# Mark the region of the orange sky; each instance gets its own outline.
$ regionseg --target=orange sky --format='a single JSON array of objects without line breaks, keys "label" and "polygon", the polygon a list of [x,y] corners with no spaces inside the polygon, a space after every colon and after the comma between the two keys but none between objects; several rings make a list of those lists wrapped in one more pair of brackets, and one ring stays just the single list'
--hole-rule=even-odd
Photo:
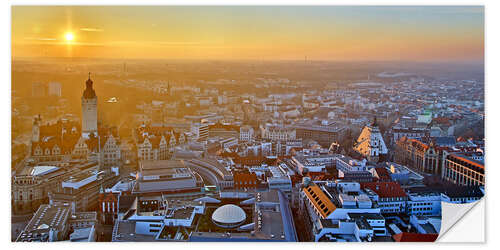
[{"label": "orange sky", "polygon": [[[393,60],[428,61],[482,61],[484,57],[484,9],[480,7],[342,7],[336,6],[296,7],[246,7],[212,6],[208,7],[156,6],[75,6],[71,7],[57,6],[13,6],[12,11],[12,57],[85,57],[110,58],[216,59],[262,59],[266,60],[281,59],[301,60],[306,56],[312,60]],[[70,42],[64,39],[67,32],[74,34],[74,40]]]}]

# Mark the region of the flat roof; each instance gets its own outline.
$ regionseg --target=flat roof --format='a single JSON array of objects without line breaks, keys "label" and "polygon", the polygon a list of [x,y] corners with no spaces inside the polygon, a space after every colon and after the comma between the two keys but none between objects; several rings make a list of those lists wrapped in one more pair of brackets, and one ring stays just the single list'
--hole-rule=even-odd
[{"label": "flat roof", "polygon": [[46,233],[49,232],[50,228],[54,228],[58,231],[62,231],[65,226],[67,221],[70,214],[70,206],[55,206],[47,204],[42,204],[32,218],[18,237],[17,241],[28,241],[36,239],[40,236],[36,234]]},{"label": "flat roof", "polygon": [[149,242],[154,241],[154,235],[148,235],[136,234],[135,232],[136,222],[134,221],[129,221],[117,220],[113,229],[112,240],[114,242]]},{"label": "flat roof", "polygon": [[179,160],[159,160],[155,161],[151,160],[141,160],[139,164],[140,166],[141,171],[146,170],[168,169],[171,168],[183,168],[185,167],[183,161]]},{"label": "flat roof", "polygon": [[30,173],[30,175],[37,176],[42,176],[48,173],[54,172],[55,171],[59,169],[58,167],[54,166],[37,166],[33,167]]},{"label": "flat roof", "polygon": [[82,221],[97,220],[97,212],[93,211],[94,212],[77,212],[71,216],[70,222],[71,221]]},{"label": "flat roof", "polygon": [[353,219],[358,219],[363,218],[373,220],[385,220],[385,219],[381,214],[377,213],[347,213],[348,216]]}]

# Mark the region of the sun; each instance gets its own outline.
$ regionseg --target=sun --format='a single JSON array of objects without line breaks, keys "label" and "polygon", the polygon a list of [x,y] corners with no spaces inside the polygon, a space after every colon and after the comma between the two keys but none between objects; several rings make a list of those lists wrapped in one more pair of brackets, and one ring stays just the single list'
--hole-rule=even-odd
[{"label": "sun", "polygon": [[73,41],[74,39],[74,34],[70,32],[67,32],[65,35],[66,42],[67,41]]}]

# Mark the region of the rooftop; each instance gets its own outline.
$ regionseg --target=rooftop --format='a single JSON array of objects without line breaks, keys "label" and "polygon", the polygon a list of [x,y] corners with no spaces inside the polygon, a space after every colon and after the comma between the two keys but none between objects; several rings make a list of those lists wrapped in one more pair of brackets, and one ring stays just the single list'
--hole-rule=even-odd
[{"label": "rooftop", "polygon": [[42,234],[46,234],[52,229],[59,231],[63,231],[63,229],[66,225],[68,218],[70,214],[70,206],[54,206],[46,204],[42,204],[27,225],[23,231],[18,237],[17,241],[35,241],[41,238]]},{"label": "rooftop", "polygon": [[228,224],[234,224],[243,222],[246,218],[246,214],[245,214],[244,210],[237,206],[232,204],[227,204],[216,209],[212,215],[212,220],[219,223]]},{"label": "rooftop", "polygon": [[362,183],[362,188],[367,188],[371,190],[376,193],[379,197],[384,198],[401,197],[405,197],[407,196],[405,192],[397,182],[371,182],[369,183]]},{"label": "rooftop", "polygon": [[183,162],[179,160],[159,160],[155,161],[151,160],[143,160],[139,163],[141,171],[146,170],[168,169],[171,168],[183,168],[185,167]]},{"label": "rooftop", "polygon": [[320,211],[321,215],[325,218],[330,214],[337,208],[330,199],[320,188],[320,187],[313,183],[312,182],[309,186],[304,188],[303,190],[306,195],[309,199],[314,205],[318,211]]},{"label": "rooftop", "polygon": [[115,223],[113,230],[112,237],[112,241],[115,242],[149,242],[154,241],[155,236],[151,235],[147,235],[137,234],[135,232],[136,222],[134,221],[129,221],[117,220]]}]

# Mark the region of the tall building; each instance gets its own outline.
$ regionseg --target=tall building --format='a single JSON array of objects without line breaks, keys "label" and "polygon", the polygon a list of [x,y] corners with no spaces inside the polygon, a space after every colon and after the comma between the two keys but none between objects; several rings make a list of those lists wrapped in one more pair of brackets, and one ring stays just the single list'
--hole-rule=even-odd
[{"label": "tall building", "polygon": [[48,86],[48,95],[50,96],[54,96],[61,97],[61,83],[55,82],[50,82]]},{"label": "tall building", "polygon": [[42,97],[46,97],[47,95],[47,90],[48,92],[47,86],[46,84],[38,82],[34,82],[33,84],[32,82],[32,97],[38,98]]},{"label": "tall building", "polygon": [[38,116],[34,118],[34,120],[32,128],[32,142],[39,142],[40,138],[40,132],[41,118],[39,114]]},{"label": "tall building", "polygon": [[88,138],[91,133],[95,133],[97,136],[97,97],[95,92],[93,88],[93,82],[90,78],[90,72],[89,77],[86,83],[86,88],[83,93],[81,100],[82,100],[82,136]]}]

